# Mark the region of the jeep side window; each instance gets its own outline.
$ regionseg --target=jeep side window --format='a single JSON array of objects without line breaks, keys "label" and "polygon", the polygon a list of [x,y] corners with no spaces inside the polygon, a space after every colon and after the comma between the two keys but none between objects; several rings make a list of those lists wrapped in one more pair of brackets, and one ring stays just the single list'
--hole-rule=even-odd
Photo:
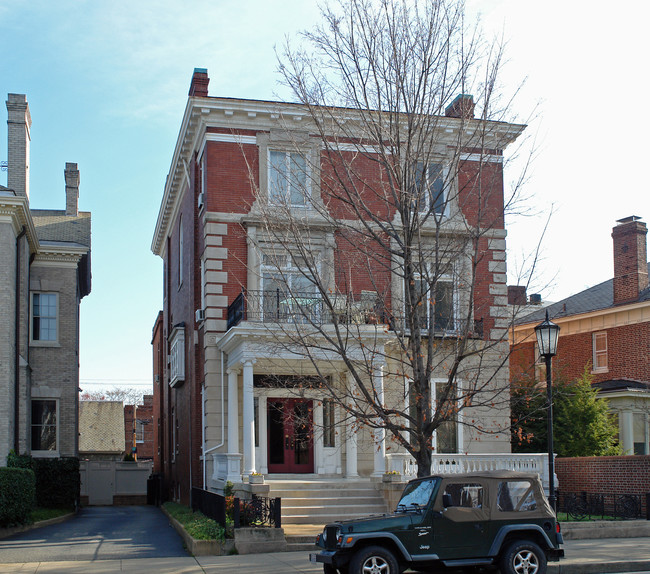
[{"label": "jeep side window", "polygon": [[429,502],[430,498],[438,479],[428,479],[407,484],[400,500],[397,506],[397,510],[417,509],[426,507]]},{"label": "jeep side window", "polygon": [[478,508],[483,508],[483,486],[479,484],[469,483],[450,483],[446,485],[444,494],[447,501],[446,506],[451,507]]},{"label": "jeep side window", "polygon": [[505,481],[499,483],[497,493],[497,507],[499,511],[508,512],[531,511],[535,510],[537,506],[532,486],[529,481]]}]

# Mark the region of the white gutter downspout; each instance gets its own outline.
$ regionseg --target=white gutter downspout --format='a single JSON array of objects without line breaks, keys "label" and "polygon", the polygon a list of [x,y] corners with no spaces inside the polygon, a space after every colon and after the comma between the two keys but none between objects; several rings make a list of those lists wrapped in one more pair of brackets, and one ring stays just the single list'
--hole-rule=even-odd
[{"label": "white gutter downspout", "polygon": [[203,460],[203,490],[206,490],[207,476],[206,461],[207,463],[207,455],[220,448],[225,444],[225,423],[224,418],[225,414],[224,397],[224,352],[220,350],[221,372],[220,376],[221,378],[221,441],[216,445],[207,450],[205,450],[205,401],[202,401],[203,440],[202,442]]}]

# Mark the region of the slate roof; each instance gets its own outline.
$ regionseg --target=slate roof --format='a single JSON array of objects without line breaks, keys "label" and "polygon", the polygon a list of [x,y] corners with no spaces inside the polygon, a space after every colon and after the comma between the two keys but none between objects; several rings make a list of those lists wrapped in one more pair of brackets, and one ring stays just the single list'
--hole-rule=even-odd
[{"label": "slate roof", "polygon": [[[521,324],[538,323],[544,320],[547,309],[550,320],[587,313],[613,307],[613,278],[562,300],[539,309],[534,312],[529,314],[517,321],[517,324]],[[637,302],[650,301],[650,286],[640,293]],[[650,274],[650,263],[648,263],[648,270]]]},{"label": "slate roof", "polygon": [[592,383],[592,387],[599,389],[601,393],[621,391],[641,391],[650,392],[650,382],[645,382],[629,379],[617,379],[615,380],[611,380],[594,383]]},{"label": "slate roof", "polygon": [[74,243],[90,248],[91,236],[91,212],[79,212],[77,216],[70,216],[66,215],[64,210],[44,210],[32,209],[31,214],[39,241],[48,241]]},{"label": "slate roof", "polygon": [[79,401],[79,453],[100,453],[121,454],[125,449],[125,436],[124,409],[122,401]]}]

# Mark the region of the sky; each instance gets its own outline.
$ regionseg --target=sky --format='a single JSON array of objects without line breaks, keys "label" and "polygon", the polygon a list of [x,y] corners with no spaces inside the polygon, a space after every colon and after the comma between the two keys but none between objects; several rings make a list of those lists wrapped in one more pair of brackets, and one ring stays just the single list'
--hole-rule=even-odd
[{"label": "sky", "polygon": [[[78,162],[81,177],[79,209],[92,212],[92,292],[81,304],[80,386],[84,391],[115,387],[151,390],[152,373],[151,331],[162,302],[162,261],[149,249],[194,67],[209,69],[211,95],[257,99],[291,99],[279,81],[275,48],[300,31],[312,28],[318,21],[318,3],[313,0],[138,0],[0,0],[0,93],[26,93],[32,117],[30,205],[36,209],[61,209],[65,207],[64,163]],[[519,283],[518,274],[536,250],[547,222],[535,278],[530,282],[529,293],[540,293],[544,300],[558,300],[611,278],[613,272],[611,230],[617,219],[636,214],[650,223],[650,195],[645,177],[644,155],[650,126],[647,110],[650,3],[641,0],[593,1],[466,0],[469,15],[480,13],[485,33],[506,40],[503,91],[515,95],[512,106],[527,127],[533,158],[525,183],[528,213],[507,218],[509,284]],[[6,122],[0,120],[0,160],[7,160]],[[515,178],[523,164],[518,163],[506,177]],[[6,185],[6,172],[1,172],[0,184]]]}]

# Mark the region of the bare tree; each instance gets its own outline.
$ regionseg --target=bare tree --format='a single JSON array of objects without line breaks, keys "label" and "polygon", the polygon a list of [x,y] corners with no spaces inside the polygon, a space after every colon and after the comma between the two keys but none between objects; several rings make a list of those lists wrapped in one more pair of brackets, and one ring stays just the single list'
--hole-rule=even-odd
[{"label": "bare tree", "polygon": [[148,393],[130,387],[122,388],[116,387],[118,388],[103,389],[92,391],[83,391],[79,398],[83,401],[119,401],[129,405],[138,405],[143,403],[143,395]]},{"label": "bare tree", "polygon": [[[484,42],[477,27],[467,26],[462,1],[351,0],[322,9],[323,24],[302,36],[303,46],[295,48],[288,42],[280,59],[281,74],[306,116],[299,131],[294,124],[269,136],[283,151],[270,154],[269,178],[261,177],[251,215],[259,218],[261,231],[253,239],[261,264],[259,313],[280,318],[273,330],[276,345],[308,360],[325,395],[343,410],[349,428],[367,427],[416,459],[420,476],[430,473],[433,433],[449,423],[462,424],[473,433],[508,433],[508,330],[504,282],[499,292],[490,292],[492,273],[505,273],[504,209],[517,204],[517,187],[504,198],[503,151],[525,128],[505,121],[509,103],[496,95],[497,78],[503,56],[500,44]],[[334,362],[345,366],[346,380],[331,376]],[[501,270],[491,267],[500,256]]]}]

